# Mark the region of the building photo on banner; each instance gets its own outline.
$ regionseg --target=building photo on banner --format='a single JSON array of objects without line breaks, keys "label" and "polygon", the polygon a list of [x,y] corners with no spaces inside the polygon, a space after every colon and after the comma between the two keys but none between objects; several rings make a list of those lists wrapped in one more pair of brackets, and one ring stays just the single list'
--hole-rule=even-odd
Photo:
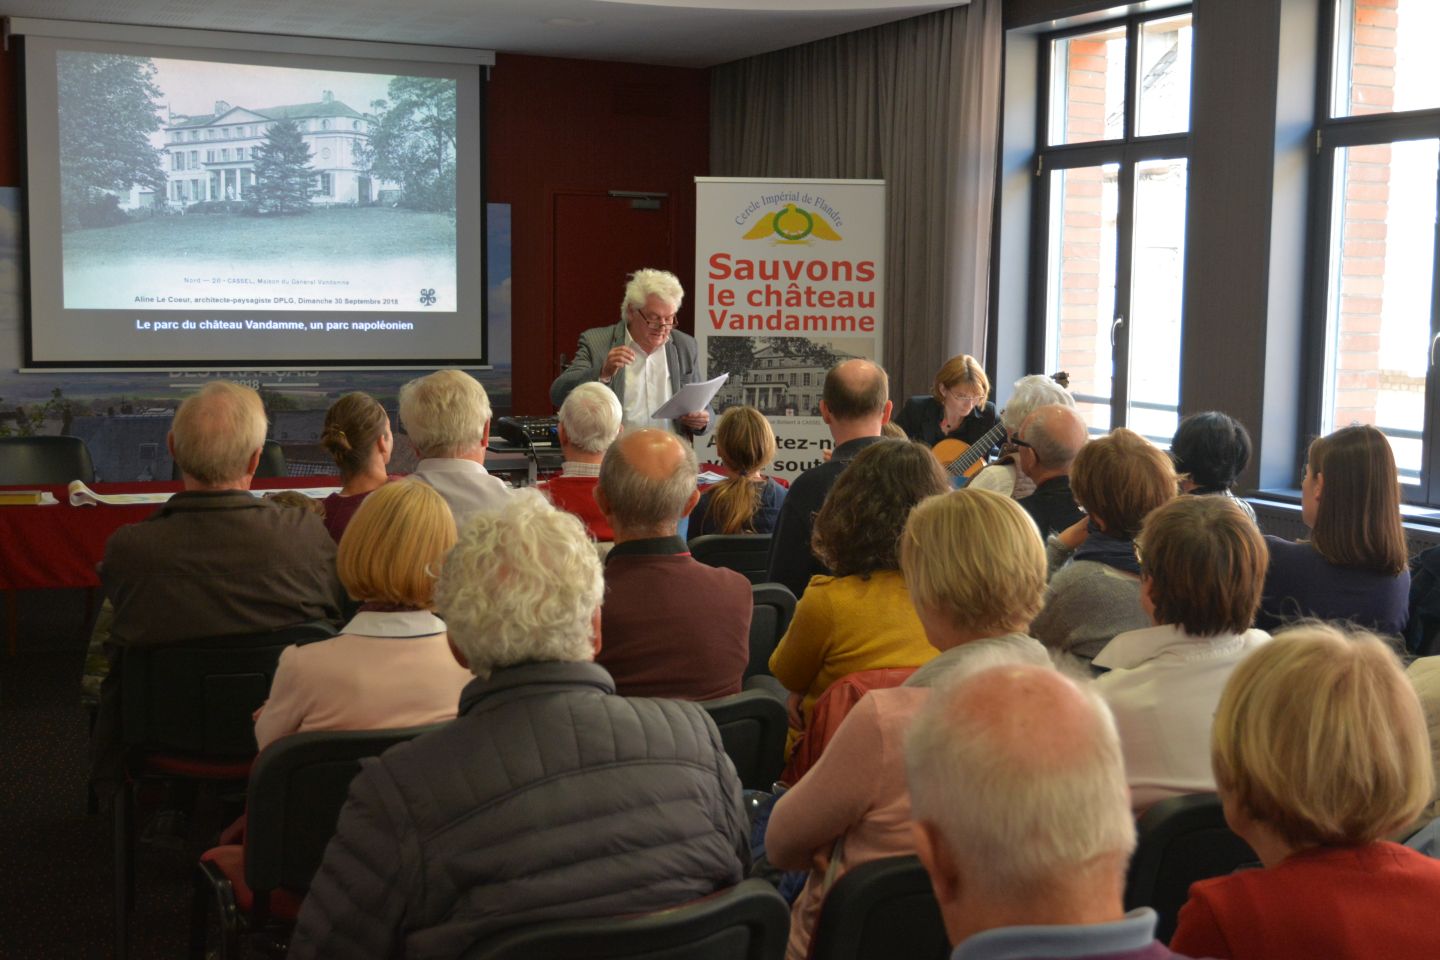
[{"label": "building photo on banner", "polygon": [[[820,403],[826,371],[842,361],[859,357],[882,364],[884,268],[885,183],[878,180],[780,180],[741,178],[696,178],[697,254],[695,281],[695,332],[706,379],[729,374],[713,405],[717,415],[738,404],[756,407],[770,419],[777,437],[778,455],[768,474],[790,478],[822,462],[832,443],[821,416]],[[713,433],[701,439],[701,459],[715,459]]]}]

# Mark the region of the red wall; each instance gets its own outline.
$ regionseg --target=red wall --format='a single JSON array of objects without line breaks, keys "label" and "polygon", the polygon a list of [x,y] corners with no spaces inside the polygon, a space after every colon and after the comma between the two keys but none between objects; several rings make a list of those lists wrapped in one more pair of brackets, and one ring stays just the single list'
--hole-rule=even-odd
[{"label": "red wall", "polygon": [[18,112],[18,86],[16,74],[18,59],[7,50],[0,50],[0,187],[19,187],[20,181]]},{"label": "red wall", "polygon": [[[548,389],[553,373],[549,283],[552,247],[550,197],[556,189],[619,189],[663,191],[675,198],[678,245],[673,267],[688,290],[693,286],[694,234],[694,192],[691,178],[708,172],[709,85],[707,71],[500,54],[488,85],[487,166],[488,201],[512,205],[512,285],[514,409],[521,413],[549,412]],[[8,53],[0,52],[0,186],[20,185],[15,59]],[[625,278],[616,276],[614,291],[618,294]]]},{"label": "red wall", "polygon": [[[604,62],[503,55],[499,55],[488,88],[488,201],[512,204],[512,314],[514,405],[517,413],[549,413],[548,389],[553,375],[550,291],[552,248],[550,196],[558,189],[647,190],[666,192],[676,201],[674,269],[688,291],[693,287],[695,212],[692,178],[708,172],[709,83],[707,71]],[[616,276],[613,291],[618,299],[625,277]]]}]

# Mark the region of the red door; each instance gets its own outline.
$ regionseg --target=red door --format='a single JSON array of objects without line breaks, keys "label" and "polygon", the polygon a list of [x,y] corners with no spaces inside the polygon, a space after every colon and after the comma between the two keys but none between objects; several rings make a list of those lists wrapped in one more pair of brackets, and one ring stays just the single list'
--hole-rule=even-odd
[{"label": "red door", "polygon": [[553,324],[552,375],[557,375],[574,355],[580,333],[586,329],[618,322],[627,274],[647,266],[677,272],[674,256],[673,203],[671,198],[637,200],[600,193],[568,191],[554,194],[552,310]]}]

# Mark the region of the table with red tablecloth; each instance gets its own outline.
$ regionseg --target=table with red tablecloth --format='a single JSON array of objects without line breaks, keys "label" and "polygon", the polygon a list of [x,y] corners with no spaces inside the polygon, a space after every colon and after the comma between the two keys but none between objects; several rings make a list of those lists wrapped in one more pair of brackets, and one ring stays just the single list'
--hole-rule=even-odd
[{"label": "table with red tablecloth", "polygon": [[[96,567],[102,559],[107,538],[119,527],[146,519],[160,506],[156,504],[70,506],[67,486],[25,487],[48,490],[60,503],[53,505],[0,505],[0,590],[89,587],[99,585]],[[255,480],[255,490],[339,487],[339,477],[281,477]],[[98,494],[175,492],[181,489],[180,481],[156,482],[97,483],[90,486]]]}]

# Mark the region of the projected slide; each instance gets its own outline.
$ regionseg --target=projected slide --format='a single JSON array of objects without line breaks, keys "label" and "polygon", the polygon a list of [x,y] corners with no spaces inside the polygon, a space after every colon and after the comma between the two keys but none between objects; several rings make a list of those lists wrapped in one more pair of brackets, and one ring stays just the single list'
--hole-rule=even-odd
[{"label": "projected slide", "polygon": [[438,50],[433,61],[352,56],[344,44],[317,42],[316,53],[242,49],[255,38],[217,34],[214,48],[171,43],[165,31],[145,29],[145,40],[121,41],[24,36],[27,267],[27,367],[161,367],[472,366],[486,363],[480,69],[471,53]]},{"label": "projected slide", "polygon": [[[61,152],[64,300],[66,308],[257,311],[273,308],[312,311],[358,308],[367,311],[456,310],[455,177],[456,83],[452,80],[124,56],[61,50],[57,58]],[[109,187],[121,169],[133,185],[118,196]]]}]

